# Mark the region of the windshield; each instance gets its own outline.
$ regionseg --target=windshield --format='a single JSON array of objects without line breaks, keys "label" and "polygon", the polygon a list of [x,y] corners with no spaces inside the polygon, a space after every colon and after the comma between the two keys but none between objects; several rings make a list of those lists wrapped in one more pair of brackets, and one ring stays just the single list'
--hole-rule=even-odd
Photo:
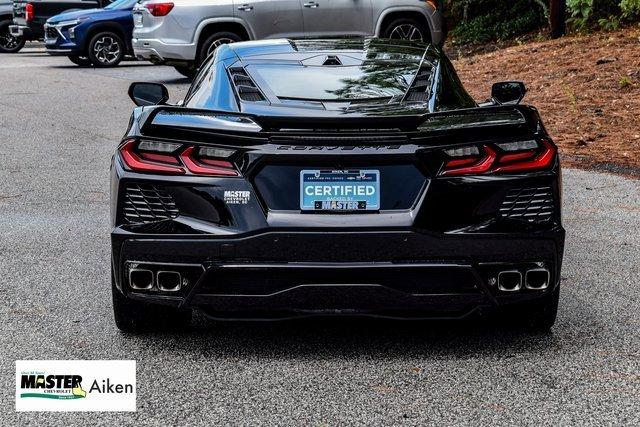
[{"label": "windshield", "polygon": [[390,98],[404,95],[412,81],[418,68],[416,62],[400,62],[373,61],[357,66],[308,66],[285,64],[252,64],[247,66],[246,70],[260,86],[262,81],[278,98],[322,101],[363,100],[381,98]]},{"label": "windshield", "polygon": [[117,0],[105,7],[104,9],[111,10],[122,10],[133,9],[138,0]]}]

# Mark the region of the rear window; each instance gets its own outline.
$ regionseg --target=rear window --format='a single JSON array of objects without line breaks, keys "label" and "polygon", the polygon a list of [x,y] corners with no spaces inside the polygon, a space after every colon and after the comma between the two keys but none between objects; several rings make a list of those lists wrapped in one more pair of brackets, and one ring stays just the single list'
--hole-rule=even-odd
[{"label": "rear window", "polygon": [[416,62],[406,63],[393,63],[378,61],[356,66],[312,66],[273,64],[252,64],[245,67],[247,71],[260,87],[266,86],[280,99],[295,99],[319,101],[342,101],[387,98],[404,95],[416,74],[417,66]]}]

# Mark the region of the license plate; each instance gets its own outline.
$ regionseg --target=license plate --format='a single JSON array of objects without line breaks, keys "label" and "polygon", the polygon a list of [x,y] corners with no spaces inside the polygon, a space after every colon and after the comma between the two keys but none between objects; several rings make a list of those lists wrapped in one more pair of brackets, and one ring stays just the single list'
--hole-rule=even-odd
[{"label": "license plate", "polygon": [[304,211],[374,211],[380,209],[380,172],[376,170],[301,170],[300,175],[300,208]]}]

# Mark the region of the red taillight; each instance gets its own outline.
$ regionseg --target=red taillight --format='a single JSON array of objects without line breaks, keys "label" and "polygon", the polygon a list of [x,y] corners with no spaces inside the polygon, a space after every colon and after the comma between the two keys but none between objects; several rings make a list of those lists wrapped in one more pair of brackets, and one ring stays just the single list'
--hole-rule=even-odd
[{"label": "red taillight", "polygon": [[145,154],[138,155],[134,150],[136,144],[136,140],[129,140],[124,143],[120,149],[120,153],[125,164],[130,170],[138,172],[149,172],[165,174],[177,174],[175,175],[185,174],[184,168],[177,166],[163,163],[169,163],[165,161],[163,162],[157,159],[147,158],[146,159],[142,156],[149,156]]},{"label": "red taillight", "polygon": [[144,5],[149,11],[153,16],[160,17],[165,16],[174,8],[174,3],[167,2],[165,3],[149,3]]},{"label": "red taillight", "polygon": [[[182,175],[186,174],[225,177],[236,176],[240,175],[234,164],[228,160],[203,157],[198,155],[198,150],[193,146],[185,147],[181,144],[144,141],[138,144],[135,138],[124,142],[119,151],[126,167],[130,170],[137,172]],[[232,155],[234,151],[221,149],[212,151]]]},{"label": "red taillight", "polygon": [[199,175],[226,176],[238,176],[238,173],[231,162],[220,160],[213,161],[206,159],[195,159],[195,147],[189,147],[181,153],[180,158],[189,171],[194,174]]},{"label": "red taillight", "polygon": [[535,151],[529,151],[527,157],[514,160],[515,154],[508,154],[501,157],[497,166],[495,167],[494,172],[519,172],[545,169],[552,165],[554,159],[557,151],[556,147],[547,140],[541,140],[541,150],[537,152]]},{"label": "red taillight", "polygon": [[34,18],[34,8],[33,4],[29,3],[27,3],[25,7],[25,19],[27,22],[31,22]]},{"label": "red taillight", "polygon": [[489,173],[513,173],[547,169],[553,164],[558,149],[548,140],[541,140],[539,144],[533,141],[503,144],[498,144],[499,150],[489,145],[478,147],[472,156],[464,152],[469,148],[458,149],[449,151],[464,153],[459,158],[455,155],[446,160],[439,176],[450,176],[475,175]]},{"label": "red taillight", "polygon": [[484,147],[484,155],[478,158],[460,159],[456,159],[450,160],[445,164],[445,168],[441,174],[444,176],[454,176],[485,173],[489,171],[494,163],[496,158],[496,152],[488,146]]}]

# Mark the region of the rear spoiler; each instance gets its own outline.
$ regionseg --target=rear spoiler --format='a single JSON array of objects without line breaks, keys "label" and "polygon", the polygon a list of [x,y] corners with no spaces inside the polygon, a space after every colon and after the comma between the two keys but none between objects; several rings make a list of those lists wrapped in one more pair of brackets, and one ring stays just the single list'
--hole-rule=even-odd
[{"label": "rear spoiler", "polygon": [[443,132],[468,130],[472,128],[513,127],[531,127],[534,114],[537,120],[537,112],[532,107],[518,106],[492,106],[413,115],[385,115],[377,112],[337,114],[333,111],[319,112],[313,110],[313,116],[262,115],[195,109],[173,106],[146,107],[138,118],[142,134],[150,134],[169,129],[252,137],[267,136],[271,133],[320,130],[332,131],[349,130],[373,131],[378,130],[409,132]]}]

